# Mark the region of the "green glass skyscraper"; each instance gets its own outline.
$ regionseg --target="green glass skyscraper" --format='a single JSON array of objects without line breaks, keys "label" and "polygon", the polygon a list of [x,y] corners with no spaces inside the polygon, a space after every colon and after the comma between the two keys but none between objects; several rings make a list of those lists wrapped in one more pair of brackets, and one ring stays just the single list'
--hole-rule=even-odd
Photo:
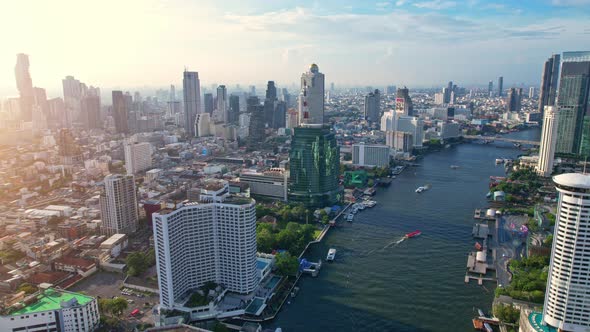
[{"label": "green glass skyscraper", "polygon": [[292,139],[290,157],[290,172],[289,201],[303,204],[308,207],[317,208],[331,206],[341,201],[342,190],[339,184],[339,166],[340,158],[339,149],[334,134],[329,127],[321,124],[309,124],[294,128],[294,135]]},{"label": "green glass skyscraper", "polygon": [[559,120],[557,134],[556,153],[564,153],[588,156],[588,147],[590,143],[589,131],[583,127],[589,125],[589,121],[587,120],[588,100],[590,92],[590,52],[563,52],[562,65],[557,101]]}]

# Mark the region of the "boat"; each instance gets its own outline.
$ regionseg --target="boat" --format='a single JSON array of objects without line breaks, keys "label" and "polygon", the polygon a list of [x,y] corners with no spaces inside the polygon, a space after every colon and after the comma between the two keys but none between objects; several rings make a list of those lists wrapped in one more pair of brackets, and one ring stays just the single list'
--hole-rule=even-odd
[{"label": "boat", "polygon": [[376,201],[371,200],[367,200],[367,201],[363,203],[363,205],[370,208],[374,207],[377,203]]},{"label": "boat", "polygon": [[354,215],[352,214],[348,214],[346,218],[346,221],[351,222],[353,221],[354,217]]},{"label": "boat", "polygon": [[502,158],[497,158],[496,160],[495,158],[495,163],[498,164],[502,164],[506,161]]},{"label": "boat", "polygon": [[460,167],[457,165],[451,165],[450,168],[453,169],[457,169]]},{"label": "boat", "polygon": [[416,230],[416,231],[409,233],[408,232],[405,236],[405,238],[411,238],[421,235],[421,231],[420,230]]},{"label": "boat", "polygon": [[419,187],[414,191],[417,193],[422,193],[425,189],[425,188],[421,186]]},{"label": "boat", "polygon": [[327,255],[326,260],[329,261],[333,261],[335,259],[336,249],[332,248],[330,248]]}]

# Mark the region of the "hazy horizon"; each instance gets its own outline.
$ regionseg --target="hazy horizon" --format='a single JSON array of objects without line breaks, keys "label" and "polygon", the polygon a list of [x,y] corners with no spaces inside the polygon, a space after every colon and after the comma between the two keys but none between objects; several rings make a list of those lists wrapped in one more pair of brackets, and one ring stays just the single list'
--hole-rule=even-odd
[{"label": "hazy horizon", "polygon": [[263,86],[266,81],[273,80],[280,86],[291,86],[313,61],[326,76],[326,83],[334,82],[338,86],[382,86],[391,84],[412,87],[435,87],[451,80],[462,86],[485,86],[490,79],[496,86],[498,76],[503,76],[506,88],[513,85],[538,86],[544,61],[554,53],[586,50],[590,44],[590,0],[566,0],[520,1],[516,4],[503,0],[492,2],[475,0],[456,1],[440,0],[352,1],[279,1],[270,3],[260,0],[248,2],[229,0],[217,5],[215,1],[155,0],[117,2],[108,0],[99,4],[61,0],[49,2],[26,0],[3,6],[4,17],[0,22],[0,29],[13,32],[5,37],[3,51],[0,55],[0,96],[17,96],[14,69],[17,53],[29,53],[33,85],[47,89],[49,97],[61,96],[61,80],[68,75],[107,91],[117,87],[126,90],[164,88],[174,83],[181,90],[183,68],[198,72],[203,86],[208,87],[213,83],[235,86],[237,82],[245,89],[250,85]]}]

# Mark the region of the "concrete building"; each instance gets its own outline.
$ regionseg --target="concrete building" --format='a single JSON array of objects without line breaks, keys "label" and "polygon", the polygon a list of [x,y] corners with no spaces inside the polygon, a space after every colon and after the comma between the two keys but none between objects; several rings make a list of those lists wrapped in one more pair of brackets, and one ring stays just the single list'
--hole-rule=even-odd
[{"label": "concrete building", "polygon": [[503,78],[501,75],[498,79],[498,97],[502,97],[503,95]]},{"label": "concrete building", "polygon": [[413,146],[420,149],[423,145],[424,133],[424,122],[420,118],[407,116],[400,116],[397,122],[397,126],[396,131],[408,132],[408,133],[412,134],[413,138]]},{"label": "concrete building", "polygon": [[127,234],[135,232],[137,228],[138,216],[138,207],[134,179],[134,175],[109,175],[104,178],[104,191],[100,196],[100,203],[102,223],[102,233],[109,236],[119,233]]},{"label": "concrete building", "polygon": [[202,113],[197,115],[195,122],[195,137],[202,137],[209,136],[212,134],[210,129],[211,125],[211,114],[207,113]]},{"label": "concrete building", "polygon": [[395,131],[397,127],[397,120],[399,116],[399,115],[396,111],[392,110],[386,112],[384,112],[381,118],[381,121],[380,130],[384,132],[391,131]]},{"label": "concrete building", "polygon": [[395,131],[387,131],[386,134],[386,145],[391,148],[398,152],[412,152],[413,146],[413,139],[412,134],[407,132]]},{"label": "concrete building", "polygon": [[258,285],[260,276],[256,267],[256,221],[255,200],[248,198],[230,196],[227,181],[212,181],[201,189],[200,202],[184,204],[173,210],[164,210],[153,214],[154,244],[156,249],[156,255],[161,307],[166,308],[184,307],[184,303],[192,292],[209,281],[225,287],[228,291],[240,294],[248,294],[254,291]]},{"label": "concrete building", "polygon": [[198,72],[190,72],[185,70],[183,74],[183,87],[185,126],[185,131],[190,138],[195,136],[194,128],[196,115],[201,113],[200,106],[200,82]]},{"label": "concrete building", "polygon": [[556,98],[558,86],[558,81],[560,65],[560,54],[555,54],[545,62],[544,65],[540,89],[539,94],[539,101],[538,112],[542,114],[544,112],[545,106],[554,106]]},{"label": "concrete building", "polygon": [[228,103],[227,90],[225,85],[221,85],[217,87],[217,100],[216,98],[217,103],[216,112],[217,110],[218,117],[217,119],[225,123],[228,123],[229,118],[228,109]]},{"label": "concrete building", "polygon": [[582,332],[590,330],[590,307],[588,303],[588,295],[590,291],[590,253],[587,248],[590,244],[590,186],[590,176],[578,173],[559,174],[553,178],[559,194],[554,237],[553,243],[543,311],[543,321],[548,325],[564,331]]},{"label": "concrete building", "polygon": [[94,331],[99,325],[100,321],[100,317],[97,300],[92,297],[76,293],[53,289],[50,288],[31,295],[22,301],[8,308],[8,313],[0,317],[0,330],[6,331],[43,332],[41,331],[86,332]]},{"label": "concrete building", "polygon": [[214,110],[214,101],[213,94],[211,93],[205,93],[204,96],[204,113],[212,114]]},{"label": "concrete building", "polygon": [[323,124],[324,118],[324,83],[325,79],[324,74],[319,72],[319,68],[316,64],[312,64],[308,72],[302,74],[301,81],[301,89],[299,97],[299,119],[300,123],[313,124]]},{"label": "concrete building", "polygon": [[544,177],[549,177],[553,171],[553,165],[557,134],[558,112],[557,114],[555,106],[545,106],[543,126],[540,146],[539,151],[539,156],[538,163],[536,170],[538,174]]},{"label": "concrete building", "polygon": [[128,175],[134,175],[139,172],[144,171],[152,167],[152,147],[150,143],[146,142],[139,143],[135,142],[133,143],[126,143],[124,146],[125,164],[126,170]]},{"label": "concrete building", "polygon": [[457,138],[461,136],[460,125],[459,123],[451,122],[439,122],[438,125],[439,133],[439,137],[443,140],[445,140],[453,138]]},{"label": "concrete building", "polygon": [[[129,111],[125,96],[122,91],[113,90],[112,93],[112,101],[113,105],[112,108],[112,113],[114,121],[116,132],[120,134],[128,134],[129,132],[128,113]],[[68,103],[66,101],[66,108],[68,107]]]},{"label": "concrete building", "polygon": [[15,75],[17,88],[19,92],[20,117],[23,121],[28,122],[32,120],[32,116],[34,100],[34,93],[32,79],[29,70],[29,59],[27,54],[19,53],[21,54],[17,54],[17,62],[15,66]]},{"label": "concrete building", "polygon": [[259,172],[245,171],[240,174],[240,182],[245,183],[249,185],[251,194],[262,196],[269,198],[287,201],[288,187],[288,173],[283,169],[274,168],[263,172]]},{"label": "concrete building", "polygon": [[413,104],[410,96],[409,95],[409,89],[406,87],[403,88],[398,88],[396,96],[396,105],[395,103],[396,111],[399,113],[406,116],[414,116]]},{"label": "concrete building", "polygon": [[390,147],[386,145],[369,145],[362,143],[358,144],[354,144],[352,147],[352,164],[360,166],[384,167],[389,166],[390,152]]},{"label": "concrete building", "polygon": [[380,94],[379,90],[374,90],[376,91],[372,92],[365,96],[364,109],[364,116],[366,120],[371,122],[375,122],[379,121],[381,116],[380,107]]}]

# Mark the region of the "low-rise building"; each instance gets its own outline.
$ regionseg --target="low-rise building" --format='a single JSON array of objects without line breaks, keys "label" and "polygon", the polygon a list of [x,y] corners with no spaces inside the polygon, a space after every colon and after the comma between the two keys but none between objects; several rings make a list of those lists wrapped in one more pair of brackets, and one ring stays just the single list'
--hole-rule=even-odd
[{"label": "low-rise building", "polygon": [[270,198],[286,201],[288,192],[288,173],[283,169],[277,168],[273,168],[263,172],[245,171],[240,174],[240,183],[245,183],[249,185],[250,189],[250,194],[258,195]]},{"label": "low-rise building", "polygon": [[352,148],[352,164],[360,166],[385,167],[389,165],[390,157],[390,147],[386,145],[370,145],[361,143],[359,144],[354,144]]},{"label": "low-rise building", "polygon": [[100,249],[104,250],[108,250],[112,257],[118,257],[123,249],[127,248],[128,242],[128,236],[125,234],[114,234],[106,240],[100,244]]}]

